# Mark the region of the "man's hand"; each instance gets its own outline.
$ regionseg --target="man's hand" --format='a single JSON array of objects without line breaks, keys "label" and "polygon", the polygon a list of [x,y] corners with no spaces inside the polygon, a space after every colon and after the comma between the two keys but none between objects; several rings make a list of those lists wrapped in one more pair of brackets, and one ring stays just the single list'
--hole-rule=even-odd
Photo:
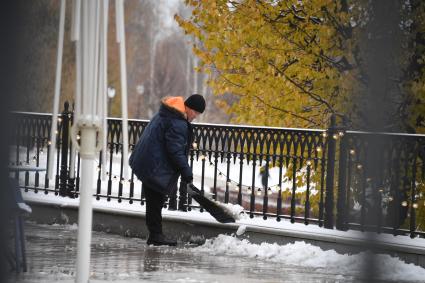
[{"label": "man's hand", "polygon": [[183,176],[183,175],[181,176],[183,181],[188,184],[193,182],[193,176],[191,175],[187,176]]},{"label": "man's hand", "polygon": [[188,195],[192,196],[196,195],[200,195],[200,191],[194,186],[192,182],[188,183],[187,184],[187,191]]}]

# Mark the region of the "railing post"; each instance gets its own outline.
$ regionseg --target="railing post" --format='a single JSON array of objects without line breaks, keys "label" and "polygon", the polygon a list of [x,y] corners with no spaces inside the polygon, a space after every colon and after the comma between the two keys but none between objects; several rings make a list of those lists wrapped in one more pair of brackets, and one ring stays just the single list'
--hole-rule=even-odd
[{"label": "railing post", "polygon": [[340,144],[339,157],[338,181],[338,188],[337,207],[337,211],[336,228],[339,230],[347,230],[346,223],[346,198],[347,194],[346,193],[349,189],[349,185],[347,185],[347,165],[348,167],[347,158],[348,154],[347,143],[348,142],[345,134],[341,136]]},{"label": "railing post", "polygon": [[70,122],[69,116],[70,112],[69,111],[69,103],[66,101],[64,104],[64,110],[61,115],[62,123],[62,128],[61,145],[62,143],[61,150],[61,158],[60,175],[59,194],[62,196],[66,196],[70,195],[67,185],[69,177],[68,164],[68,160],[69,138],[69,120]]},{"label": "railing post", "polygon": [[267,219],[268,207],[268,193],[269,185],[268,187],[269,169],[269,156],[267,153],[266,159],[266,163],[262,177],[262,183],[264,191],[263,198],[263,219],[265,220]]},{"label": "railing post", "polygon": [[329,229],[333,229],[334,225],[334,217],[333,213],[334,203],[334,174],[335,160],[336,144],[336,140],[333,138],[336,133],[336,119],[334,113],[331,117],[330,127],[328,129],[327,157],[326,180],[325,204],[324,219],[324,227]]},{"label": "railing post", "polygon": [[[73,152],[73,147],[72,143],[69,144],[69,148],[70,158],[68,168],[69,168],[67,177],[68,177],[67,189],[68,195],[69,196],[73,198],[79,197],[78,196],[77,192],[76,194],[75,177],[75,173],[71,179],[71,170],[74,170],[74,173],[75,171],[75,160],[74,161],[72,156]],[[74,105],[73,103],[72,112],[71,110],[68,116],[69,117],[69,121],[68,125],[72,127],[73,121],[74,109]],[[75,155],[74,158],[75,159]]]}]

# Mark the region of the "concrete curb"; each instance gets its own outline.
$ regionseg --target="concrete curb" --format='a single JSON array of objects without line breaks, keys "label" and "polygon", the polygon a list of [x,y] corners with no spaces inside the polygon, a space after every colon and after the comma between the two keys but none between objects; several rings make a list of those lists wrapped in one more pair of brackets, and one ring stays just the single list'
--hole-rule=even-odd
[{"label": "concrete curb", "polygon": [[[238,238],[248,239],[252,243],[260,243],[265,242],[283,245],[297,241],[303,241],[318,246],[324,250],[332,249],[340,253],[352,254],[367,250],[398,257],[407,262],[421,266],[425,268],[425,247],[391,243],[379,241],[337,236],[317,233],[308,233],[301,231],[286,230],[260,226],[246,225],[246,232]],[[164,233],[172,236],[181,241],[188,241],[202,244],[206,239],[215,237],[221,234],[231,234],[236,232],[240,225],[236,223],[222,224],[200,219],[185,219],[172,215],[163,215],[163,227]],[[127,211],[110,208],[93,208],[93,230],[133,237],[147,238],[148,234],[145,224],[145,212]],[[78,205],[71,204],[63,205],[40,201],[28,200],[33,210],[32,214],[28,216],[28,220],[43,224],[72,224],[78,222]]]}]

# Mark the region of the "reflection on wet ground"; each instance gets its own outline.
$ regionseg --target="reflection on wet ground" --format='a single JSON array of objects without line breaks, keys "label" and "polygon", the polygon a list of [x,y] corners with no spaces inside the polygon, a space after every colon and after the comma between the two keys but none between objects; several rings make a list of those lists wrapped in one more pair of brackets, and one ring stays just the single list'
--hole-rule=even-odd
[{"label": "reflection on wet ground", "polygon": [[[194,251],[193,246],[181,244],[177,247],[148,247],[145,240],[137,238],[130,238],[99,232],[93,232],[91,262],[91,282],[244,282],[359,282],[359,280],[350,275],[331,274],[316,270],[308,270],[304,267],[285,266],[281,263],[276,263],[241,257],[211,255]],[[13,276],[10,281],[25,282],[74,282],[75,270],[77,226],[39,225],[26,223],[28,272],[20,275]]]}]

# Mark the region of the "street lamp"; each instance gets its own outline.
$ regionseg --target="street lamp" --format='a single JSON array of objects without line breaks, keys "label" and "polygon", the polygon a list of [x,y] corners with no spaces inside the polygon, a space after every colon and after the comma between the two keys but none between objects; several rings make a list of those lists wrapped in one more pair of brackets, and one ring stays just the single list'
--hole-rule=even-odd
[{"label": "street lamp", "polygon": [[114,97],[116,93],[116,91],[114,87],[110,86],[110,88],[109,86],[107,90],[108,100],[108,116],[111,116],[111,111],[112,101],[111,101]]},{"label": "street lamp", "polygon": [[143,84],[139,84],[138,86],[137,84],[136,90],[139,95],[138,100],[137,118],[140,118],[141,114],[140,116],[141,108],[141,102],[142,96],[144,92],[144,86]]},{"label": "street lamp", "polygon": [[138,84],[140,85],[137,85],[136,89],[139,95],[142,95],[144,92],[144,85],[142,84]]}]

